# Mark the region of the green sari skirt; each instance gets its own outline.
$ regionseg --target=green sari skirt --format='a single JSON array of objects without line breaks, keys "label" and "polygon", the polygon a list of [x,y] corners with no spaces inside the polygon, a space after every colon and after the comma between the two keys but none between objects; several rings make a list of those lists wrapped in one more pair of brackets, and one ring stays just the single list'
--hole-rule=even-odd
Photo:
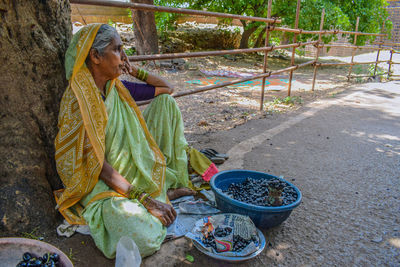
[{"label": "green sari skirt", "polygon": [[[93,238],[97,246],[107,258],[115,258],[117,244],[122,235],[132,238],[138,247],[142,257],[149,256],[159,249],[166,235],[166,229],[158,219],[150,214],[144,206],[136,200],[129,199],[122,197],[109,197],[92,202],[87,205],[94,196],[102,192],[113,191],[100,179],[93,190],[80,202],[86,207],[82,215],[90,229]],[[141,188],[149,188],[149,181],[145,179],[144,175],[151,166],[147,166],[146,158],[151,156],[143,145],[144,136],[136,115],[126,102],[121,100],[115,88],[110,91],[105,102],[108,116],[108,121],[106,131],[106,161],[132,184]],[[162,94],[155,98],[143,113],[148,128],[163,154],[167,164],[163,189],[160,195],[156,199],[165,203],[167,200],[166,193],[169,188],[188,187],[188,174],[186,149],[188,145],[184,136],[183,122],[180,111],[171,95]]]}]

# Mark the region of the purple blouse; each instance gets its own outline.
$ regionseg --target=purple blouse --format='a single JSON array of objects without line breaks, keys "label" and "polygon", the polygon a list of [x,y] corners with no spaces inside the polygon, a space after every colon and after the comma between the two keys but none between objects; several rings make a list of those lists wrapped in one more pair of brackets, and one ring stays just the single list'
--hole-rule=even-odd
[{"label": "purple blouse", "polygon": [[142,83],[136,83],[123,80],[120,80],[129,91],[131,95],[134,99],[136,101],[141,101],[148,100],[154,98],[155,92],[155,88],[154,86]]}]

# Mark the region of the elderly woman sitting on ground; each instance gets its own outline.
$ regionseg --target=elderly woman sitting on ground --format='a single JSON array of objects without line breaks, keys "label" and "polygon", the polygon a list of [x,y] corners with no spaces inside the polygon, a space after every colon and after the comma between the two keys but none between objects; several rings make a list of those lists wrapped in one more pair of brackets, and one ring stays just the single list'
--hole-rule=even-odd
[{"label": "elderly woman sitting on ground", "polygon": [[[65,188],[54,192],[58,209],[70,224],[87,224],[98,248],[109,258],[115,257],[117,243],[122,236],[127,236],[135,241],[142,256],[150,255],[159,249],[166,235],[166,227],[175,220],[176,212],[168,202],[172,199],[185,195],[194,194],[193,190],[187,188],[190,184],[188,177],[188,152],[191,166],[206,179],[217,171],[214,165],[195,150],[189,148],[184,136],[182,117],[174,99],[170,95],[173,91],[169,83],[162,78],[130,65],[122,48],[122,42],[116,30],[108,25],[94,24],[83,27],[73,38],[67,51],[65,61],[67,78],[70,82],[62,98],[58,123],[59,131],[55,141],[57,169]],[[148,84],[126,82],[122,82],[117,78],[124,72],[138,78]],[[155,98],[142,114],[134,100],[142,100]]]}]

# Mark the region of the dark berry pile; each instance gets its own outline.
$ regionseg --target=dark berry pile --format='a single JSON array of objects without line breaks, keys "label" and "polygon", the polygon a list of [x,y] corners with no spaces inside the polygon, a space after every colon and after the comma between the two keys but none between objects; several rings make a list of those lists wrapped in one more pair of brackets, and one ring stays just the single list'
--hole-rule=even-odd
[{"label": "dark berry pile", "polygon": [[223,228],[218,226],[214,231],[214,236],[217,237],[224,237],[228,235],[232,232],[232,229],[229,227],[227,227]]},{"label": "dark berry pile", "polygon": [[[205,237],[204,236],[202,241],[206,247],[211,247],[216,251],[218,250],[217,249],[215,241],[215,237],[224,237],[230,234],[232,230],[232,229],[228,227],[224,228],[218,226],[214,231],[214,234],[209,234],[207,238]],[[253,239],[247,240],[239,236],[235,235],[233,237],[233,247],[232,251],[236,252],[240,252],[242,250],[253,240],[253,241],[257,241],[258,240],[254,237]]]},{"label": "dark berry pile", "polygon": [[294,188],[287,183],[278,179],[274,178],[268,180],[266,179],[259,179],[247,178],[244,182],[240,183],[232,183],[224,193],[230,197],[236,200],[250,204],[261,206],[276,206],[289,205],[297,200],[298,196]]},{"label": "dark berry pile", "polygon": [[247,240],[243,238],[240,236],[234,235],[233,242],[233,251],[235,251],[239,252],[245,248],[252,240]]},{"label": "dark berry pile", "polygon": [[55,253],[46,253],[41,257],[37,257],[26,251],[23,255],[22,260],[17,265],[17,267],[54,267],[59,266],[59,255]]}]

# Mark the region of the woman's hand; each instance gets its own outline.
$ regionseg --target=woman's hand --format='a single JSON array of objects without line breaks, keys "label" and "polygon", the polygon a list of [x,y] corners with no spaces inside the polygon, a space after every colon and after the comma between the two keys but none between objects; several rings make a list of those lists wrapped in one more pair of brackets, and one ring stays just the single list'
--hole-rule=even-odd
[{"label": "woman's hand", "polygon": [[176,212],[172,206],[162,202],[156,200],[150,197],[149,198],[147,202],[146,201],[145,207],[152,215],[159,219],[164,226],[168,226],[173,223],[173,222],[176,218],[177,215]]},{"label": "woman's hand", "polygon": [[[122,59],[123,63],[122,70],[124,74],[129,74],[134,75],[132,74],[134,71],[134,67],[131,65],[130,65],[128,57],[125,52],[126,51],[122,50]],[[137,71],[135,68],[136,71],[135,74]]]},{"label": "woman's hand", "polygon": [[[174,90],[172,85],[165,79],[161,77],[151,73],[148,73],[147,79],[144,82],[155,87],[155,96],[159,95],[160,94],[172,94]],[[122,69],[125,74],[129,74],[134,77],[137,78],[138,72],[138,68],[133,65],[130,64],[129,61],[128,57],[125,52],[126,51],[122,51],[122,58],[123,64]]]}]

